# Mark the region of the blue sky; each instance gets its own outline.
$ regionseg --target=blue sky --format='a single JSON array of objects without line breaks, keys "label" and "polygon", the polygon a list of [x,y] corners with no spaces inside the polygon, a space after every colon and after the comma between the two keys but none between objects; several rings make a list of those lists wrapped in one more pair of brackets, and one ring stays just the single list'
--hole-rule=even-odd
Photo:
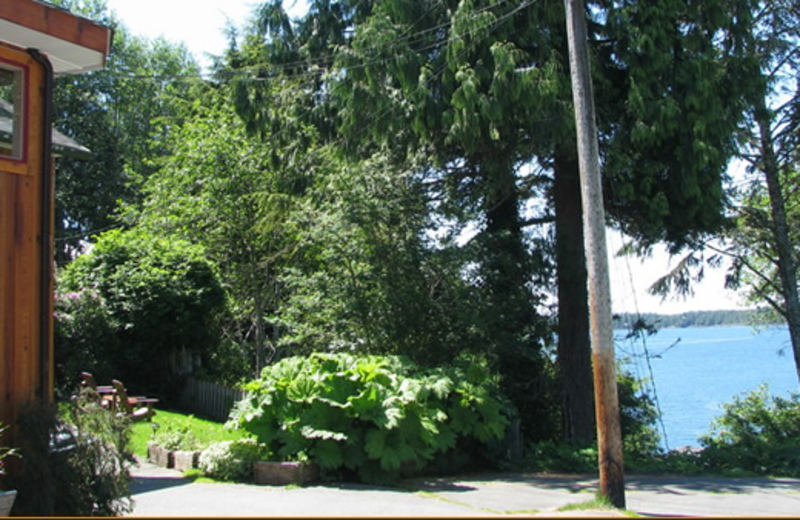
[{"label": "blue sky", "polygon": [[[228,21],[237,27],[243,27],[257,2],[252,0],[108,0],[108,4],[133,34],[150,38],[162,37],[174,43],[183,42],[201,64],[208,64],[204,57],[208,54],[221,55],[227,43],[223,31]],[[643,260],[634,258],[620,259],[613,258],[613,252],[621,246],[622,240],[618,232],[609,231],[610,274],[614,312],[657,312],[670,314],[698,310],[734,309],[739,307],[739,299],[736,294],[723,288],[724,272],[720,270],[708,270],[706,281],[698,286],[695,296],[688,300],[670,298],[665,301],[647,294],[645,290],[679,260],[669,258],[662,248],[657,248],[653,257]],[[284,2],[297,12],[303,12],[305,0],[287,0]]]}]

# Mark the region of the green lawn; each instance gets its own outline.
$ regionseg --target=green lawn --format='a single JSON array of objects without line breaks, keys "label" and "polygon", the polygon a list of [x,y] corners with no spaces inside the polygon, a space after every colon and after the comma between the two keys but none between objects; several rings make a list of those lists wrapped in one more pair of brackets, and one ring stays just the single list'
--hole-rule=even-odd
[{"label": "green lawn", "polygon": [[147,444],[153,437],[156,427],[177,430],[188,429],[203,448],[214,442],[240,439],[250,436],[242,430],[229,430],[221,423],[199,418],[178,412],[159,409],[151,422],[143,421],[134,424],[132,430],[131,448],[136,456],[147,457]]}]

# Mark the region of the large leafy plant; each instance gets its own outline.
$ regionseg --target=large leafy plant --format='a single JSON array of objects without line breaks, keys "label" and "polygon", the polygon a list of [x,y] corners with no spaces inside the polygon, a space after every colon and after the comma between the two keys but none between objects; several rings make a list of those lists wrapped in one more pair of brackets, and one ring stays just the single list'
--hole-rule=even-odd
[{"label": "large leafy plant", "polygon": [[324,471],[348,470],[356,472],[362,480],[373,482],[389,482],[400,476],[403,471],[420,469],[454,455],[475,455],[477,447],[501,439],[509,422],[510,408],[497,392],[496,382],[480,362],[443,368],[422,369],[406,358],[398,356],[355,356],[347,354],[315,354],[308,357],[290,357],[264,369],[261,378],[247,385],[248,395],[233,408],[230,423],[254,434],[282,460],[314,460]]}]

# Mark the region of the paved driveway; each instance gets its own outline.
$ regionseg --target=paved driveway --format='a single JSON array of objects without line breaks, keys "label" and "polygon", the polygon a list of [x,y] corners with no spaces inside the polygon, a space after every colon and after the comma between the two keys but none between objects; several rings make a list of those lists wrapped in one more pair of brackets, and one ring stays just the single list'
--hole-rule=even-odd
[{"label": "paved driveway", "polygon": [[[132,488],[134,507],[131,516],[146,517],[402,517],[575,516],[622,516],[620,511],[584,510],[559,513],[562,506],[587,502],[593,498],[598,486],[597,479],[591,476],[519,474],[508,473],[455,478],[405,480],[402,487],[388,488],[350,484],[333,484],[292,487],[259,486],[244,484],[194,483],[182,478],[178,472],[162,469],[148,463],[142,463],[132,471],[134,478]],[[646,516],[693,516],[800,517],[800,479],[725,479],[717,478],[628,476],[626,480],[627,510]]]}]

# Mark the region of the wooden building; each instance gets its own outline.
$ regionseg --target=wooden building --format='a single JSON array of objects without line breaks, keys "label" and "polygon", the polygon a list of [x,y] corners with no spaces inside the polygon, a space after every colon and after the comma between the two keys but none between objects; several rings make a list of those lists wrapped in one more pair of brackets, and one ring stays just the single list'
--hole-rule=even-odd
[{"label": "wooden building", "polygon": [[[54,75],[79,73],[103,68],[109,52],[112,34],[110,29],[38,0],[0,0],[0,421],[13,426],[21,406],[34,399],[53,400],[53,279],[54,179],[52,113],[52,92]],[[56,135],[56,142],[63,145],[63,136]]]}]

